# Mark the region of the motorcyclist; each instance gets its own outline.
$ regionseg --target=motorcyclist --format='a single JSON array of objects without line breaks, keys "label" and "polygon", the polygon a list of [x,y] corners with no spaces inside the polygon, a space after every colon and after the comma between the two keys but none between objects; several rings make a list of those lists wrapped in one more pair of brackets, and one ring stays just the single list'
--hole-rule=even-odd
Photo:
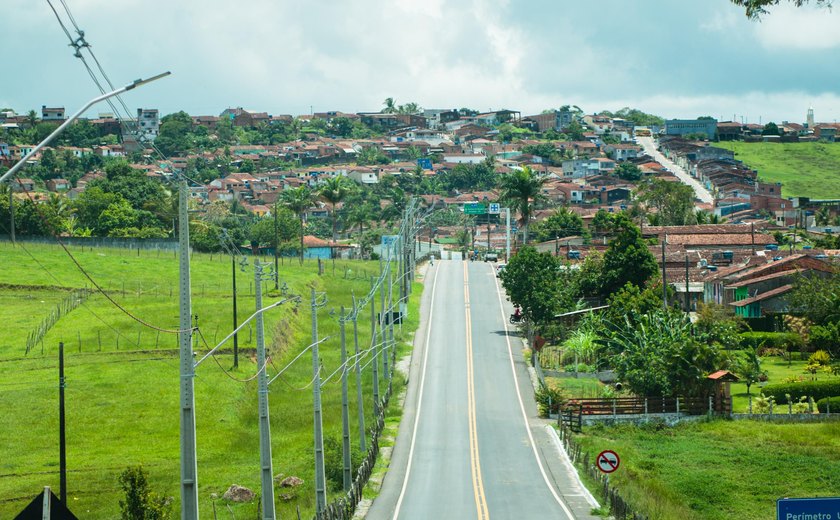
[{"label": "motorcyclist", "polygon": [[521,310],[519,305],[515,305],[513,317],[515,321],[517,321],[521,320],[522,315],[521,314]]}]

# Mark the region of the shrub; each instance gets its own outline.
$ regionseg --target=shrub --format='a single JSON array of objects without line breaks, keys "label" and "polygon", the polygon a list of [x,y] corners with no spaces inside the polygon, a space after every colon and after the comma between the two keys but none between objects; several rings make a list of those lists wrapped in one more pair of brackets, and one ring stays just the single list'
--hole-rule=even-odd
[{"label": "shrub", "polygon": [[829,354],[824,350],[816,350],[808,359],[808,365],[814,365],[825,366],[830,364],[831,358]]},{"label": "shrub", "polygon": [[[582,363],[577,363],[577,372],[584,373],[593,373],[597,371],[595,366]],[[567,372],[575,372],[575,365],[576,364],[572,363],[564,366],[564,370]]]},{"label": "shrub", "polygon": [[[325,473],[326,479],[333,490],[336,491],[343,489],[343,462],[342,443],[341,439],[334,437],[324,437],[324,451]],[[353,473],[357,470],[363,460],[363,456],[359,449],[358,444],[351,442],[351,466]],[[354,475],[355,474],[351,474],[351,479]]]},{"label": "shrub", "polygon": [[554,414],[559,413],[560,408],[565,401],[561,388],[557,386],[542,384],[535,394],[535,398],[537,402],[540,416],[543,417],[547,417],[550,413]]},{"label": "shrub", "polygon": [[747,332],[740,334],[741,349],[751,348],[755,349],[764,348],[772,348],[784,351],[795,350],[799,349],[804,343],[800,335],[795,333],[785,332]]},{"label": "shrub", "polygon": [[794,401],[798,401],[802,397],[810,396],[817,400],[828,397],[840,395],[840,380],[826,380],[824,381],[807,381],[788,383],[769,384],[764,387],[763,392],[770,396],[774,397],[775,402],[787,404],[788,400],[785,394],[789,394]]},{"label": "shrub", "polygon": [[817,408],[820,413],[828,413],[830,409],[832,413],[840,413],[840,396],[835,396],[837,397],[823,398],[817,401]]},{"label": "shrub", "polygon": [[147,475],[142,466],[127,467],[120,475],[118,481],[125,494],[125,500],[119,500],[121,514],[120,518],[124,520],[168,520],[172,514],[171,501],[168,497],[162,496],[150,490]]},{"label": "shrub", "polygon": [[761,395],[755,398],[753,405],[753,409],[755,413],[762,414],[769,413],[772,406],[774,402],[774,398],[771,396],[765,396],[762,392]]},{"label": "shrub", "polygon": [[760,357],[769,357],[774,356],[781,357],[785,357],[787,353],[783,350],[775,347],[762,346],[757,349],[757,355]]}]

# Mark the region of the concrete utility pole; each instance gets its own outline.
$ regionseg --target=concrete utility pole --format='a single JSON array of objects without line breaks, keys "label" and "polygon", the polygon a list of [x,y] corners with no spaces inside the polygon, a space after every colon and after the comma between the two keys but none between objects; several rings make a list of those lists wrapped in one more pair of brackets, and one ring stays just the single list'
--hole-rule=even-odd
[{"label": "concrete utility pole", "polygon": [[[387,342],[386,333],[386,327],[388,311],[386,311],[385,304],[385,289],[384,285],[380,285],[380,334],[382,353],[382,369],[383,381],[387,381],[389,378],[388,367],[388,350],[389,346]],[[391,271],[390,256],[390,245],[389,247],[389,261],[384,264],[386,269],[388,269],[388,273],[386,277],[383,270],[383,284],[387,281],[390,290],[391,277],[390,276]]]},{"label": "concrete utility pole", "polygon": [[505,241],[506,253],[505,258],[507,263],[510,259],[510,228],[511,230],[510,223],[510,208],[504,208],[506,216],[506,234]]},{"label": "concrete utility pole", "polygon": [[268,384],[266,370],[266,357],[264,335],[264,322],[262,310],[262,266],[257,258],[254,258],[254,269],[256,309],[259,313],[256,318],[256,338],[258,373],[258,397],[260,444],[260,456],[262,503],[263,520],[275,520],[275,510],[273,480],[273,471],[271,451],[271,440],[268,399]]},{"label": "concrete utility pole", "polygon": [[279,279],[278,256],[278,226],[277,201],[275,201],[274,210],[274,238],[273,242],[274,248],[274,274],[275,290],[279,290]]},{"label": "concrete utility pole", "polygon": [[316,503],[316,510],[319,514],[326,509],[326,491],[322,420],[321,393],[321,386],[319,352],[317,325],[317,306],[315,290],[312,286],[311,291],[312,332],[313,392],[314,424],[315,479]]},{"label": "concrete utility pole", "polygon": [[[395,358],[394,329],[394,315],[392,275],[392,270],[389,268],[388,277],[389,284],[388,295],[388,314],[389,320],[388,337],[388,347],[391,356]],[[389,369],[387,354],[384,363],[384,376],[388,381],[390,387],[392,378],[393,366],[390,367],[390,372]]]},{"label": "concrete utility pole", "polygon": [[362,387],[361,368],[357,322],[358,310],[356,304],[355,294],[353,296],[353,330],[354,342],[355,364],[357,403],[358,421],[360,444],[360,452],[365,454],[366,450],[365,420]]},{"label": "concrete utility pole", "polygon": [[374,358],[372,363],[373,379],[374,417],[378,416],[379,410],[379,377],[378,373],[379,353],[381,345],[377,345],[376,337],[376,328],[377,324],[375,306],[375,302],[373,289],[375,286],[375,282],[373,278],[371,278],[371,284],[372,292],[370,300],[371,310],[371,342],[373,350],[373,356]]},{"label": "concrete utility pole", "polygon": [[661,269],[662,273],[663,297],[663,307],[666,311],[668,306],[667,297],[667,291],[666,268],[666,252],[667,234],[665,234],[662,243],[661,251],[662,267]]},{"label": "concrete utility pole", "polygon": [[[238,326],[237,305],[236,273],[236,256],[231,256],[232,274],[232,279],[233,283],[232,290],[233,316],[233,326],[235,332]],[[233,368],[238,368],[238,334],[234,333],[233,338],[233,354],[234,358],[233,363]]]},{"label": "concrete utility pole", "polygon": [[60,485],[60,500],[63,504],[67,505],[67,486],[66,475],[67,471],[66,460],[65,407],[65,389],[66,385],[64,373],[64,343],[60,341],[59,346],[59,463]]},{"label": "concrete utility pole", "polygon": [[180,318],[179,324],[180,386],[180,423],[181,499],[181,520],[199,520],[198,504],[198,498],[194,386],[195,371],[192,344],[192,322],[190,276],[189,230],[187,208],[187,182],[183,178],[180,183],[179,198],[179,296]]},{"label": "concrete utility pole", "polygon": [[343,476],[343,488],[345,492],[349,491],[352,483],[352,467],[350,441],[348,389],[347,353],[346,348],[345,319],[346,315],[344,306],[341,306],[341,311],[339,320],[340,326],[340,334],[342,373],[342,430]]}]

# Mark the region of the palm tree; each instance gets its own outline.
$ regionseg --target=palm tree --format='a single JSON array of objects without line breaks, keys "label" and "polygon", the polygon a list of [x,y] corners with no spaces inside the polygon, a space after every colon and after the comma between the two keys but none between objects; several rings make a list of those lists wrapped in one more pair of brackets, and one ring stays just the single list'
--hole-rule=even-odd
[{"label": "palm tree", "polygon": [[381,113],[392,114],[397,112],[397,107],[394,98],[388,96],[383,103],[385,107]]},{"label": "palm tree", "polygon": [[298,216],[300,223],[300,263],[303,264],[304,248],[304,215],[306,211],[314,205],[315,199],[312,191],[305,186],[300,187],[287,190],[280,195],[281,204],[293,212]]},{"label": "palm tree", "polygon": [[538,177],[529,167],[525,167],[506,176],[501,181],[501,194],[500,199],[506,203],[511,209],[521,215],[518,221],[523,231],[523,243],[528,244],[528,227],[535,204],[544,199],[541,189],[547,179]]},{"label": "palm tree", "polygon": [[825,226],[829,224],[831,219],[830,211],[828,207],[821,207],[815,214],[815,224],[818,226]]},{"label": "palm tree", "polygon": [[318,197],[331,205],[332,229],[332,236],[334,244],[337,240],[337,222],[336,205],[344,200],[351,192],[352,188],[347,182],[346,178],[340,176],[336,176],[327,179],[325,183],[318,189]]}]

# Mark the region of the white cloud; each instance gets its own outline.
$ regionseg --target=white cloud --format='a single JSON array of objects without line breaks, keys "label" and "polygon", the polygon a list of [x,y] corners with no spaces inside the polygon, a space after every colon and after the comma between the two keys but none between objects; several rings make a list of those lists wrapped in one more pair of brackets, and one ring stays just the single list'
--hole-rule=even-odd
[{"label": "white cloud", "polygon": [[831,9],[804,6],[799,8],[789,4],[784,3],[774,7],[769,15],[765,15],[760,22],[755,24],[754,31],[756,37],[762,46],[769,49],[819,50],[840,47],[840,12]]},{"label": "white cloud", "polygon": [[726,10],[716,11],[711,18],[700,23],[699,26],[702,30],[712,32],[725,32],[734,28],[738,25],[743,14],[738,11],[731,9],[724,9]]}]

